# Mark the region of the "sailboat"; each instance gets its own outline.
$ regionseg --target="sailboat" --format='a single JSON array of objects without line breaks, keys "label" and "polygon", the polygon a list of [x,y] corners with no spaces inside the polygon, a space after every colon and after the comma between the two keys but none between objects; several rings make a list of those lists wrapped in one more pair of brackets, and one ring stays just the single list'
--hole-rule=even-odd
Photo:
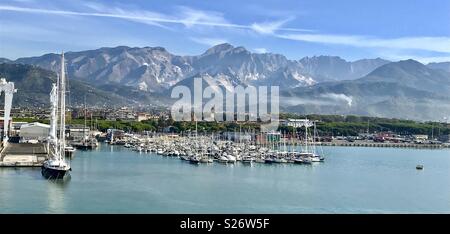
[{"label": "sailboat", "polygon": [[[52,89],[50,94],[51,110],[50,128],[48,145],[49,153],[49,158],[43,163],[41,172],[44,177],[48,179],[62,179],[67,177],[71,168],[69,164],[65,159],[64,154],[66,146],[65,137],[65,73],[64,53],[62,53],[61,60],[61,74],[58,76],[57,83],[52,85]],[[59,129],[59,137],[58,139],[57,132]],[[59,120],[59,126],[58,123],[58,118]]]},{"label": "sailboat", "polygon": [[[86,133],[87,126],[86,123],[87,114],[86,101],[86,97],[85,95],[84,106],[84,123],[83,134],[83,138],[82,140],[78,142],[74,142],[73,145],[75,148],[84,150],[93,149],[97,147],[98,146],[98,142],[96,138],[92,137],[89,133],[90,132]],[[91,118],[91,124],[92,122],[92,116]],[[92,125],[91,128],[89,129],[92,129]]]},{"label": "sailboat", "polygon": [[[316,126],[316,121],[313,122],[314,129],[313,136],[313,151],[312,162],[324,162],[324,157],[319,155],[318,153],[317,155],[316,148],[316,141],[315,143],[316,137],[316,131],[317,133]],[[322,153],[323,155],[323,152]]]}]

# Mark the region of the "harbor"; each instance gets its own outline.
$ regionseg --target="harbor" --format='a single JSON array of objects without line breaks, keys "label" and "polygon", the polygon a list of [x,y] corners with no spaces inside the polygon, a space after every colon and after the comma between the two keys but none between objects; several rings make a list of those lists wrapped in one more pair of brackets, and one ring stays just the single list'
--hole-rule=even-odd
[{"label": "harbor", "polygon": [[[447,213],[450,209],[450,189],[444,185],[449,176],[450,157],[448,123],[410,123],[409,128],[396,132],[382,129],[386,120],[394,130],[405,122],[388,119],[374,119],[379,123],[372,123],[372,131],[360,121],[349,125],[348,120],[362,117],[319,116],[282,119],[278,128],[270,131],[263,131],[260,123],[256,121],[222,123],[192,120],[183,123],[172,121],[171,116],[161,115],[156,120],[143,113],[135,115],[127,108],[120,108],[116,119],[95,121],[85,104],[79,117],[73,120],[66,102],[66,83],[64,55],[62,53],[60,75],[53,84],[49,97],[50,108],[38,122],[17,122],[10,116],[12,95],[16,92],[13,83],[2,79],[0,83],[6,95],[0,156],[0,212],[57,213],[227,213],[231,212],[292,213]],[[324,122],[320,119],[342,119],[345,123]]]},{"label": "harbor", "polygon": [[[101,143],[95,150],[77,150],[76,155],[70,162],[72,167],[71,178],[63,183],[56,181],[49,181],[42,177],[40,168],[0,168],[0,198],[1,213],[199,213],[448,213],[450,209],[450,188],[446,185],[449,177],[450,149],[373,148],[323,146],[326,159],[324,163],[298,165],[290,163],[267,164],[263,163],[205,163],[193,164],[173,157],[160,155],[153,152],[139,153],[123,146]],[[424,164],[424,169],[419,171],[415,169],[417,164]]]},{"label": "harbor", "polygon": [[[277,130],[263,131],[259,122],[212,123],[194,119],[180,124],[164,114],[152,119],[146,114],[135,114],[127,108],[120,108],[116,119],[95,121],[85,103],[80,112],[76,113],[66,106],[65,69],[64,65],[49,95],[50,108],[39,121],[21,122],[10,116],[12,95],[16,92],[13,82],[1,81],[6,95],[0,156],[0,213],[179,213],[403,213],[449,213],[450,193],[449,186],[442,186],[449,177],[450,157],[448,123],[409,123],[410,128],[400,131],[382,130],[387,121],[394,130],[405,122],[388,119],[373,119],[379,123],[372,123],[372,130],[359,122],[348,124],[348,120],[361,117],[318,116],[282,119]],[[325,122],[320,119],[340,119],[346,123]],[[72,114],[78,114],[78,118],[72,119]],[[336,125],[346,126],[336,129]],[[60,63],[64,64],[64,55]]]},{"label": "harbor", "polygon": [[[435,149],[442,149],[449,148],[450,144],[443,144],[416,142],[379,142],[367,139],[332,139],[328,141],[324,141],[317,137],[313,127],[315,122],[304,119],[305,122],[309,122],[312,129],[305,135],[304,131],[284,135],[280,132],[259,133],[251,132],[229,132],[197,133],[195,129],[186,133],[161,133],[153,132],[145,134],[129,133],[115,129],[110,129],[105,133],[85,127],[74,128],[68,127],[68,143],[65,147],[65,155],[70,158],[76,156],[78,150],[95,150],[101,142],[126,148],[131,151],[143,154],[153,153],[159,155],[175,158],[193,163],[233,163],[237,162],[248,163],[287,163],[306,164],[316,162],[324,162],[326,157],[323,153],[323,147],[331,146],[340,147],[365,147],[388,148]],[[19,143],[5,142],[0,149],[0,167],[41,167],[44,161],[48,159],[48,146],[45,136],[40,136],[43,140],[31,140]],[[39,128],[38,132],[43,131]]]}]

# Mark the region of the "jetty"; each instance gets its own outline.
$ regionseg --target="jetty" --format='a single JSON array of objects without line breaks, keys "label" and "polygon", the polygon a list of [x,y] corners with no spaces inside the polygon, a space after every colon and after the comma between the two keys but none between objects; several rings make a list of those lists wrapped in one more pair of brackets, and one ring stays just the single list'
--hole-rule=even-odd
[{"label": "jetty", "polygon": [[0,167],[41,167],[48,156],[46,145],[42,143],[33,144],[29,143],[13,143],[9,142],[3,146],[0,153]]},{"label": "jetty", "polygon": [[318,142],[315,144],[319,144],[323,146],[334,146],[355,147],[381,147],[388,148],[386,147],[395,148],[418,148],[435,149],[450,148],[450,144],[429,144],[421,143],[423,144],[411,143],[404,143],[384,142],[362,141],[349,142],[347,141],[333,141],[329,142]]}]

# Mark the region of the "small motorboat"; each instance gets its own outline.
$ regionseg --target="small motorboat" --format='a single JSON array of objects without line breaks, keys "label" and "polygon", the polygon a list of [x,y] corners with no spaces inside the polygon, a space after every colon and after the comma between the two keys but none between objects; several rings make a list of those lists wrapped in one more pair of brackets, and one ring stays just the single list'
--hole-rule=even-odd
[{"label": "small motorboat", "polygon": [[269,164],[274,163],[275,160],[273,158],[269,157],[267,157],[266,159],[265,157],[264,163]]},{"label": "small motorboat", "polygon": [[276,163],[287,163],[287,160],[283,158],[278,158],[278,157],[274,159],[273,162]]},{"label": "small motorboat", "polygon": [[218,162],[223,163],[227,163],[228,162],[228,158],[225,156],[221,156],[218,160]]},{"label": "small motorboat", "polygon": [[202,157],[200,160],[201,163],[210,163],[210,159],[207,157]]},{"label": "small motorboat", "polygon": [[296,164],[303,164],[303,160],[300,158],[295,158],[293,159],[292,159],[295,165]]},{"label": "small motorboat", "polygon": [[193,156],[189,158],[189,162],[193,164],[197,164],[200,163],[200,157],[196,156]]},{"label": "small motorboat", "polygon": [[254,160],[254,158],[250,156],[245,156],[243,157],[241,162],[247,164],[251,164]]},{"label": "small motorboat", "polygon": [[189,161],[189,157],[185,155],[184,155],[179,158],[184,161]]},{"label": "small motorboat", "polygon": [[227,155],[228,162],[233,163],[237,162],[236,161],[236,157],[231,155]]},{"label": "small motorboat", "polygon": [[65,152],[65,156],[70,157],[71,157],[75,154],[73,153],[77,150],[72,146],[66,146],[64,150]]},{"label": "small motorboat", "polygon": [[265,163],[265,160],[261,158],[258,158],[254,160],[256,161],[254,162],[259,163]]},{"label": "small motorboat", "polygon": [[416,168],[418,170],[423,170],[424,166],[422,165],[417,165]]}]

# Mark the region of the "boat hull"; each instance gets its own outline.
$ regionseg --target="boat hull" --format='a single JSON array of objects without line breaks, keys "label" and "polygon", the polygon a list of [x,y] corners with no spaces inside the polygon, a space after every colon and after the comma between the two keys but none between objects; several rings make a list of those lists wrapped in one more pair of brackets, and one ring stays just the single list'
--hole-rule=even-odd
[{"label": "boat hull", "polygon": [[303,160],[293,160],[294,164],[303,164],[304,163]]},{"label": "boat hull", "polygon": [[200,159],[200,163],[209,163],[210,162],[209,159]]},{"label": "boat hull", "polygon": [[266,159],[265,158],[264,163],[269,164],[275,163],[274,162],[274,160],[272,159]]},{"label": "boat hull", "polygon": [[91,150],[97,147],[94,145],[85,145],[81,144],[79,145],[75,145],[73,146],[77,149],[84,150]]},{"label": "boat hull", "polygon": [[63,179],[68,177],[69,176],[70,176],[69,170],[59,169],[50,168],[43,166],[41,168],[41,175],[47,179]]}]

